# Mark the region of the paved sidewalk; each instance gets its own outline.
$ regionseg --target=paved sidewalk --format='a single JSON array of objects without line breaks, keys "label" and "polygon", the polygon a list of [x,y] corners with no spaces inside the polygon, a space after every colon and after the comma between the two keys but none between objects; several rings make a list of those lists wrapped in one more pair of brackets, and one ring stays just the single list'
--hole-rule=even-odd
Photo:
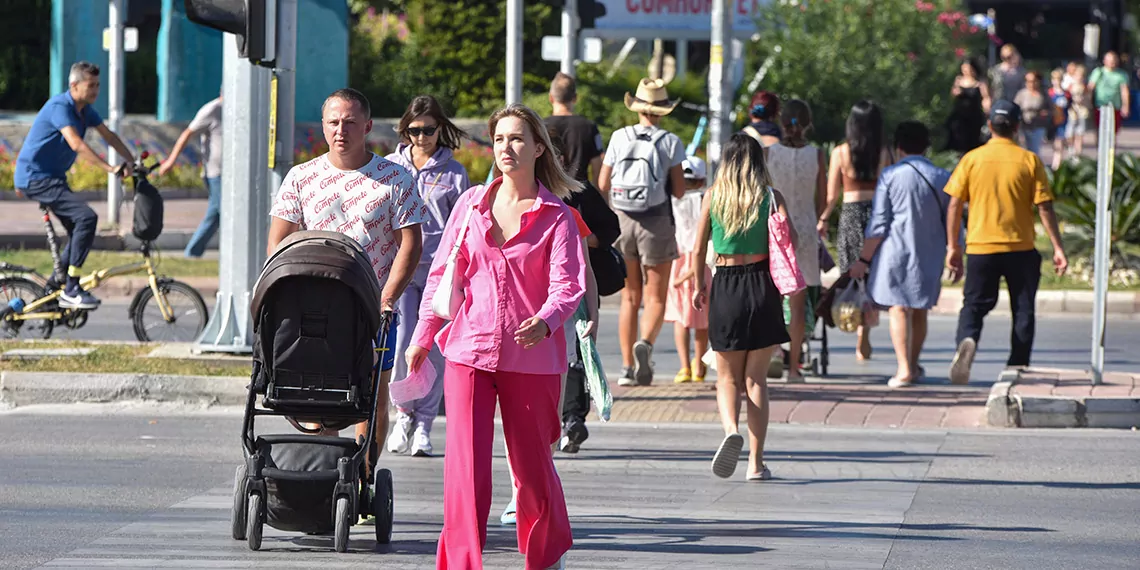
[{"label": "paved sidewalk", "polygon": [[[969,428],[985,426],[985,407],[989,386],[953,386],[942,384],[919,385],[906,389],[891,389],[879,380],[872,381],[856,378],[830,378],[802,384],[789,385],[777,380],[770,380],[770,423],[889,428]],[[610,421],[640,423],[718,423],[716,382],[707,380],[704,384],[660,384],[648,387],[613,387],[614,401]],[[743,429],[746,414],[742,401],[740,420]],[[598,421],[593,411],[588,421]]]}]

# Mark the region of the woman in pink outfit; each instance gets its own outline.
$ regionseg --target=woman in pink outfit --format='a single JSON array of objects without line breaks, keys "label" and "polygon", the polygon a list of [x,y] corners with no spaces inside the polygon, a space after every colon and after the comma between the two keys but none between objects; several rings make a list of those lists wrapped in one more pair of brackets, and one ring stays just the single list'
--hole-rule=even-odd
[{"label": "woman in pink outfit", "polygon": [[[534,111],[517,103],[495,112],[488,121],[493,140],[497,179],[488,185],[472,187],[459,198],[447,225],[425,287],[418,323],[406,356],[409,370],[418,370],[435,340],[445,357],[444,388],[448,419],[445,461],[444,524],[438,546],[438,570],[481,570],[492,491],[491,469],[496,397],[500,408],[511,468],[517,479],[517,535],[526,570],[557,567],[573,542],[561,483],[555,469],[550,448],[560,437],[561,375],[568,365],[564,321],[571,318],[583,294],[585,279],[584,256],[573,216],[561,199],[581,187],[564,171],[552,148],[545,125]],[[459,246],[456,268],[465,302],[450,324],[434,314],[430,303],[441,282],[448,255],[466,223],[468,227]]]}]

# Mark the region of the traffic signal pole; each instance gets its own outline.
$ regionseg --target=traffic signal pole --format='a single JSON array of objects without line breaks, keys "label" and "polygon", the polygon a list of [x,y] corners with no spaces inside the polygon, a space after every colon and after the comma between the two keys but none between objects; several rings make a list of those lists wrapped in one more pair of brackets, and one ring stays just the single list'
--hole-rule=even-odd
[{"label": "traffic signal pole", "polygon": [[239,55],[234,36],[227,33],[224,42],[223,89],[223,156],[219,285],[216,304],[206,327],[195,346],[194,352],[251,353],[253,336],[250,306],[253,288],[265,261],[272,199],[293,162],[293,150],[297,0],[278,0],[276,66],[273,70],[253,64]]},{"label": "traffic signal pole", "polygon": [[523,4],[522,0],[507,0],[506,5],[507,12],[506,17],[506,89],[505,100],[507,105],[522,102],[522,74]]},{"label": "traffic signal pole", "polygon": [[[121,121],[123,116],[125,64],[124,35],[124,24],[127,0],[109,0],[108,7],[110,37],[107,74],[108,92],[108,114],[107,127],[116,134],[121,134]],[[112,173],[107,175],[107,209],[106,222],[117,228],[120,223],[120,216],[122,197],[121,177]],[[122,161],[113,146],[107,145],[107,162],[116,167]]]},{"label": "traffic signal pole", "polygon": [[707,158],[710,169],[708,173],[710,180],[719,165],[723,146],[730,136],[732,125],[730,119],[732,104],[733,88],[729,68],[732,54],[731,45],[732,18],[731,11],[731,0],[713,0],[711,15],[711,42],[708,84],[710,101],[709,105],[710,123]]},{"label": "traffic signal pole", "polygon": [[562,33],[563,47],[561,65],[561,72],[572,77],[576,77],[576,65],[578,46],[578,0],[564,0],[562,18]]}]

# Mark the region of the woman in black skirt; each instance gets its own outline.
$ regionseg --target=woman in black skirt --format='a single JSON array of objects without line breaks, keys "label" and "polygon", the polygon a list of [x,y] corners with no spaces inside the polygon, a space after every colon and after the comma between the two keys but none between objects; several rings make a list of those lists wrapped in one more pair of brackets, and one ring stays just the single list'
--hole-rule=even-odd
[{"label": "woman in black skirt", "polygon": [[772,477],[763,460],[763,450],[769,418],[769,405],[766,376],[773,351],[781,344],[790,340],[784,323],[781,296],[774,283],[768,267],[768,218],[774,210],[788,216],[783,198],[771,188],[770,178],[760,144],[748,135],[735,134],[725,147],[715,182],[704,198],[691,274],[698,281],[692,303],[699,309],[706,303],[704,279],[708,242],[711,235],[717,263],[708,297],[710,346],[717,356],[717,400],[725,436],[713,460],[712,469],[715,475],[726,479],[734,473],[743,445],[738,423],[741,390],[746,393],[750,453],[747,480],[762,481]]},{"label": "woman in black skirt", "polygon": [[[853,106],[846,123],[846,140],[832,151],[828,175],[827,202],[816,226],[823,239],[827,238],[831,214],[842,198],[837,237],[838,266],[841,273],[845,273],[858,258],[863,247],[865,230],[871,216],[874,195],[881,171],[895,161],[884,139],[882,112],[874,102],[863,100]],[[872,351],[869,330],[861,326],[857,330],[856,358],[860,361],[869,359]]]}]

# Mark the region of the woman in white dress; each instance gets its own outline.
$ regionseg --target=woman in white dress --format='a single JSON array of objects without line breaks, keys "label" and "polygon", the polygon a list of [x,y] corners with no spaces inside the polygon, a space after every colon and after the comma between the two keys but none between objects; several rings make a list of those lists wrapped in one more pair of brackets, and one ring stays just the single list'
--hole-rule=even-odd
[{"label": "woman in white dress", "polygon": [[[812,125],[811,109],[806,102],[794,99],[784,104],[780,114],[784,137],[780,142],[765,149],[773,186],[784,195],[791,222],[799,239],[796,249],[797,262],[809,287],[820,287],[819,244],[816,223],[826,199],[826,167],[824,151],[808,143],[806,136]],[[789,328],[790,344],[787,382],[802,382],[801,355],[807,322],[806,305],[808,290],[803,290],[789,297],[790,311]]]}]

